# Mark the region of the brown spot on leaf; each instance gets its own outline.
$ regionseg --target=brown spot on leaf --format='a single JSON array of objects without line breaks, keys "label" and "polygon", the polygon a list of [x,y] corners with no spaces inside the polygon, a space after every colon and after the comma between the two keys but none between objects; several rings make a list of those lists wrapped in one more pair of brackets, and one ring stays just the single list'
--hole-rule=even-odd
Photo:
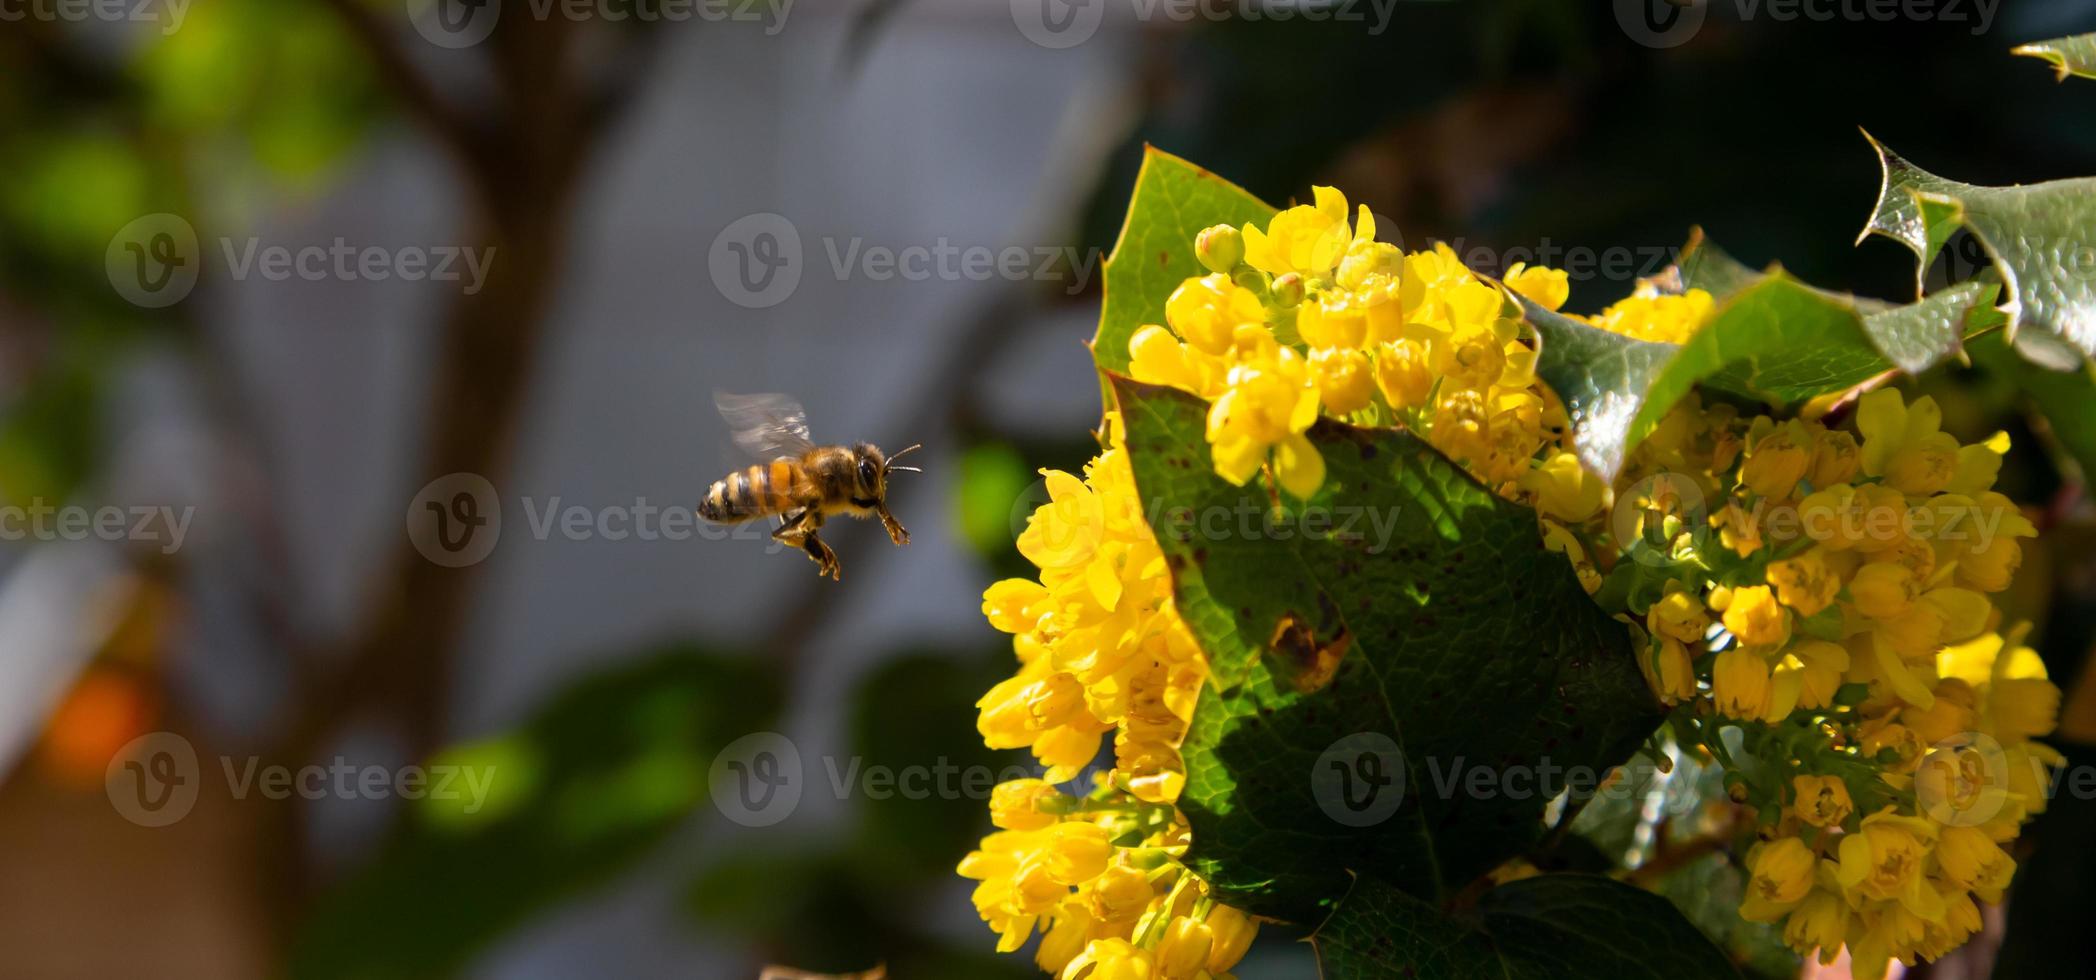
[{"label": "brown spot on leaf", "polygon": [[1335,626],[1322,638],[1298,615],[1291,613],[1284,616],[1278,624],[1270,643],[1274,656],[1282,666],[1282,674],[1298,693],[1311,693],[1322,689],[1330,684],[1351,643],[1351,638],[1343,626]]}]

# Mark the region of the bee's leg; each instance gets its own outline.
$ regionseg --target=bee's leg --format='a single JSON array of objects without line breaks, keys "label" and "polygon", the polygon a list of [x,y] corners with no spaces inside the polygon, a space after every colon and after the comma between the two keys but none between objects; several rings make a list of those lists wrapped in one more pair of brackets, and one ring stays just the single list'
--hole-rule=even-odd
[{"label": "bee's leg", "polygon": [[824,520],[819,509],[803,507],[789,511],[781,517],[782,523],[772,536],[786,545],[801,548],[819,566],[818,575],[827,575],[835,579],[840,578],[840,566],[834,551],[819,539],[816,532]]},{"label": "bee's leg", "polygon": [[893,543],[898,546],[906,545],[910,540],[908,532],[892,514],[884,501],[878,507],[877,514]]},{"label": "bee's leg", "polygon": [[827,575],[834,580],[841,580],[841,565],[834,551],[818,537],[813,528],[807,532],[801,546],[819,566],[818,575]]}]

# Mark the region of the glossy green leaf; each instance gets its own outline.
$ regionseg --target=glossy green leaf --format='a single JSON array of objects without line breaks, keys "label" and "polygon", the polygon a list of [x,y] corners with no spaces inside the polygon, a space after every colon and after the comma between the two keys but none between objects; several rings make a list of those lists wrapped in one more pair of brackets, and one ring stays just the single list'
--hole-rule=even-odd
[{"label": "glossy green leaf", "polygon": [[2088,78],[2096,78],[2096,32],[2024,44],[2012,49],[2014,54],[2036,57],[2051,63],[2055,68],[2058,78],[2063,80],[2072,75]]},{"label": "glossy green leaf", "polygon": [[[2074,362],[2057,357],[2067,345],[2083,356],[2096,354],[2096,178],[2080,178],[2009,187],[1982,187],[1948,180],[1922,170],[1873,140],[1884,170],[1881,191],[1865,234],[1878,234],[1901,242],[1916,254],[1920,276],[1956,226],[1965,228],[1981,242],[2006,288],[2003,307],[2011,335],[2025,353],[2055,369],[2071,368]],[[2019,336],[2028,331],[2042,336],[2028,343]]]},{"label": "glossy green leaf", "polygon": [[[1136,482],[1171,570],[1179,609],[1210,659],[1216,682],[1204,690],[1183,748],[1189,782],[1178,803],[1194,831],[1188,861],[1234,905],[1303,924],[1318,921],[1358,872],[1429,897],[1456,889],[1532,844],[1544,829],[1541,812],[1575,766],[1589,782],[1628,757],[1662,717],[1633,660],[1627,631],[1591,602],[1563,558],[1543,549],[1534,511],[1500,499],[1424,442],[1405,432],[1321,421],[1308,432],[1328,467],[1326,483],[1311,500],[1275,515],[1259,482],[1237,488],[1213,474],[1203,433],[1206,405],[1186,393],[1114,378]],[[1364,746],[1396,750],[1371,761]]]},{"label": "glossy green leaf", "polygon": [[1563,978],[1648,978],[1652,980],[1713,980],[1739,977],[1729,960],[1664,898],[1606,877],[1555,873],[1516,881],[1487,890],[1474,908],[1452,915],[1382,883],[1364,878],[1314,937],[1325,980],[1378,980],[1401,977],[1422,980],[1559,980]]},{"label": "glossy green leaf", "polygon": [[1970,281],[1902,306],[1814,289],[1778,268],[1755,273],[1711,246],[1694,240],[1681,262],[1682,288],[1706,288],[1717,301],[1710,318],[1681,346],[1625,338],[1521,300],[1524,314],[1540,339],[1537,372],[1565,404],[1574,428],[1576,449],[1589,468],[1611,479],[1635,445],[1654,430],[1672,406],[1698,385],[1780,407],[1853,387],[1891,370],[1922,371],[1960,350],[1965,339],[1994,325],[1991,285]]},{"label": "glossy green leaf", "polygon": [[1100,323],[1092,345],[1095,362],[1104,370],[1126,372],[1129,362],[1128,341],[1142,325],[1164,323],[1165,301],[1185,278],[1207,274],[1194,257],[1193,242],[1199,231],[1217,224],[1266,223],[1277,211],[1230,182],[1187,161],[1152,147],[1147,147],[1119,240],[1104,265],[1104,298]]}]

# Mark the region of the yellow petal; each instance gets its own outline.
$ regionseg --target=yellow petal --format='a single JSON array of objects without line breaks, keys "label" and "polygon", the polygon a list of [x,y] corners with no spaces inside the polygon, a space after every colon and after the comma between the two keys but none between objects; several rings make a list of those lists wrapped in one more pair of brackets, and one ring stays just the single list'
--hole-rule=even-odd
[{"label": "yellow petal", "polygon": [[1376,233],[1376,225],[1374,217],[1365,204],[1361,204],[1358,208],[1358,215],[1356,221],[1354,236],[1354,241],[1374,241]]},{"label": "yellow petal", "polygon": [[1925,709],[1933,707],[1935,698],[1932,691],[1912,674],[1897,653],[1879,636],[1874,633],[1870,641],[1876,665],[1901,699],[1918,707]]},{"label": "yellow petal", "polygon": [[1324,186],[1312,186],[1316,210],[1325,215],[1333,222],[1344,222],[1347,217],[1347,201],[1343,193],[1334,187]]},{"label": "yellow petal", "polygon": [[1216,474],[1236,485],[1242,486],[1259,470],[1265,459],[1265,447],[1255,441],[1247,439],[1230,439],[1216,442],[1212,446],[1212,463]]},{"label": "yellow petal", "polygon": [[1292,434],[1276,447],[1275,457],[1276,475],[1284,490],[1299,498],[1307,499],[1315,493],[1325,479],[1325,466],[1320,453],[1308,439],[1300,434]]}]

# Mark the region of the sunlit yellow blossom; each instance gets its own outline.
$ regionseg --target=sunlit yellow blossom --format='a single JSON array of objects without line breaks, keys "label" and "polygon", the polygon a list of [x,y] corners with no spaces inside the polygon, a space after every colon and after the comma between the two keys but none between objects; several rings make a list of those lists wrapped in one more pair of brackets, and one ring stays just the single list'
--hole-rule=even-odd
[{"label": "sunlit yellow blossom", "polygon": [[1375,392],[1371,365],[1366,355],[1360,350],[1348,348],[1313,351],[1309,359],[1311,372],[1324,408],[1328,413],[1341,416],[1353,413],[1368,406]]},{"label": "sunlit yellow blossom", "polygon": [[1517,262],[1507,269],[1504,281],[1507,286],[1545,309],[1553,311],[1560,309],[1569,297],[1570,290],[1568,274],[1564,271],[1542,267],[1533,267]]},{"label": "sunlit yellow blossom", "polygon": [[1768,663],[1759,655],[1736,646],[1718,655],[1713,669],[1712,682],[1713,696],[1719,711],[1736,718],[1757,718],[1765,714],[1771,679]]},{"label": "sunlit yellow blossom", "polygon": [[1815,827],[1839,827],[1853,811],[1853,804],[1845,783],[1837,776],[1800,774],[1793,778],[1794,799],[1793,808],[1799,819]]},{"label": "sunlit yellow blossom", "polygon": [[1700,289],[1690,289],[1681,294],[1664,294],[1652,283],[1642,281],[1632,295],[1618,302],[1591,319],[1595,326],[1638,339],[1678,344],[1686,341],[1708,316],[1713,306],[1712,294]]},{"label": "sunlit yellow blossom", "polygon": [[1244,323],[1264,323],[1265,313],[1256,295],[1235,283],[1226,275],[1214,274],[1184,281],[1169,297],[1166,304],[1166,318],[1173,331],[1188,344],[1200,352],[1211,355],[1222,355],[1230,348],[1237,328]]},{"label": "sunlit yellow blossom", "polygon": [[1538,467],[1522,478],[1522,486],[1536,494],[1537,509],[1554,518],[1573,523],[1583,522],[1598,512],[1602,505],[1606,488],[1600,479],[1589,472],[1574,453],[1560,452],[1552,455]]},{"label": "sunlit yellow blossom", "polygon": [[1818,614],[1833,602],[1841,587],[1840,578],[1828,566],[1821,552],[1815,549],[1793,558],[1773,561],[1767,566],[1767,578],[1781,602],[1803,616],[1809,617]]},{"label": "sunlit yellow blossom", "polygon": [[1748,861],[1750,876],[1740,911],[1741,917],[1751,921],[1772,921],[1802,902],[1812,887],[1816,862],[1810,850],[1796,837],[1785,837],[1758,845],[1751,853]]},{"label": "sunlit yellow blossom", "polygon": [[1746,456],[1741,471],[1741,482],[1759,496],[1786,498],[1805,475],[1812,462],[1814,447],[1813,437],[1803,422],[1794,420],[1781,424],[1764,424],[1765,416],[1748,432]]},{"label": "sunlit yellow blossom", "polygon": [[1755,586],[1735,590],[1723,616],[1724,625],[1743,644],[1750,647],[1774,648],[1783,645],[1790,637],[1790,612],[1780,604],[1772,590],[1766,586]]},{"label": "sunlit yellow blossom", "polygon": [[1306,278],[1331,278],[1340,260],[1355,240],[1373,240],[1375,232],[1373,217],[1363,204],[1354,229],[1347,226],[1348,205],[1345,196],[1333,187],[1313,187],[1314,205],[1295,206],[1276,215],[1263,230],[1251,223],[1242,227],[1244,262],[1268,274],[1296,273]]}]

